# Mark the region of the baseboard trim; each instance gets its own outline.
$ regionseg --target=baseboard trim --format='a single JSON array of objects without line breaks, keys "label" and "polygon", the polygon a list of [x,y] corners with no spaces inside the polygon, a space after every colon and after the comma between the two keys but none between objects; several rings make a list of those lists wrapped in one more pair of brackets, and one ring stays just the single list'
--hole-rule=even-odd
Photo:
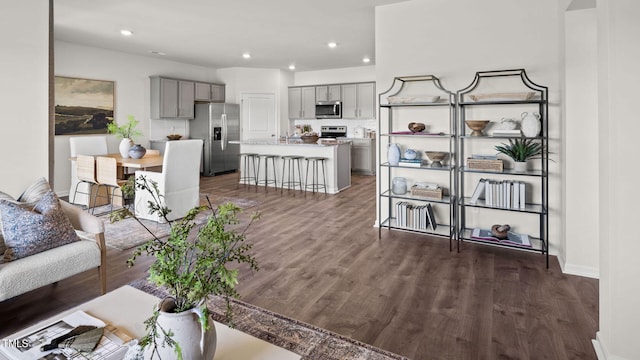
[{"label": "baseboard trim", "polygon": [[562,256],[558,255],[557,256],[558,261],[563,274],[573,275],[591,278],[599,279],[599,268],[583,266],[571,264],[567,264],[566,260]]},{"label": "baseboard trim", "polygon": [[599,337],[600,331],[596,332],[596,338],[591,340],[598,360],[607,360],[606,354],[604,350],[603,345],[600,340]]}]

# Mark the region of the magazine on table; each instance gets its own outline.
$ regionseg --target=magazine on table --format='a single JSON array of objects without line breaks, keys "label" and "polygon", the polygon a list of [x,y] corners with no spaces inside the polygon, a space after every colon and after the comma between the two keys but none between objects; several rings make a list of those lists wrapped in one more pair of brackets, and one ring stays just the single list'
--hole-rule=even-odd
[{"label": "magazine on table", "polygon": [[[127,342],[132,339],[112,326],[106,324],[102,321],[82,311],[77,311],[49,324],[35,330],[26,335],[14,338],[10,337],[0,341],[0,353],[13,360],[62,360],[75,359],[110,360],[123,359],[129,348]],[[43,346],[51,345],[52,341],[73,331],[84,330],[90,328],[103,329],[101,338],[92,352],[81,352],[71,347],[57,348],[50,350],[43,350]]]},{"label": "magazine on table", "polygon": [[521,234],[509,231],[506,239],[501,239],[496,237],[492,234],[491,230],[485,229],[476,228],[472,230],[471,238],[474,239],[485,240],[492,241],[505,244],[514,245],[524,247],[532,247],[528,234]]}]

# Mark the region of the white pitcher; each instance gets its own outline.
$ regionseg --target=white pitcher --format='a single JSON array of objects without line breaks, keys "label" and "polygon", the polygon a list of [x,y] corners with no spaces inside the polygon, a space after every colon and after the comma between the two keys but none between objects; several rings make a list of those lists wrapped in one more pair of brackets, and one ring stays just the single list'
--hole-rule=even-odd
[{"label": "white pitcher", "polygon": [[538,136],[541,130],[541,124],[540,120],[541,118],[540,114],[533,112],[523,112],[521,115],[522,119],[521,126],[521,130],[524,136],[529,137],[534,137]]}]

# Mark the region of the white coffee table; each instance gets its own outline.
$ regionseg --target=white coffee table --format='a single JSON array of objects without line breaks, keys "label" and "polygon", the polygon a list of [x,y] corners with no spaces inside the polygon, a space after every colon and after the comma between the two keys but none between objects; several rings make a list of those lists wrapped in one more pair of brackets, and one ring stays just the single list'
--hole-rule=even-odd
[{"label": "white coffee table", "polygon": [[[154,308],[160,299],[127,285],[106,294],[41,322],[14,334],[6,338],[6,340],[16,339],[46,325],[54,322],[75,311],[80,310],[111,324],[137,338],[144,336],[145,332],[143,321],[150,317]],[[254,359],[267,360],[300,360],[301,356],[252,336],[231,328],[215,321],[215,326],[217,334],[217,346],[214,360]],[[9,359],[0,352],[0,360],[9,360]]]}]

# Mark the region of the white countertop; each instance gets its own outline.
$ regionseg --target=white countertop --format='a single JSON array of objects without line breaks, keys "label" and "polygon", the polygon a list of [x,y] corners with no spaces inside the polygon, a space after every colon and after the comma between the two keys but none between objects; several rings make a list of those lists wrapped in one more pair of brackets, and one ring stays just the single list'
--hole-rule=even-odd
[{"label": "white countertop", "polygon": [[307,143],[303,143],[299,140],[294,140],[294,142],[282,142],[276,141],[272,139],[248,139],[250,140],[236,141],[228,141],[232,144],[257,145],[265,145],[288,146],[296,146],[319,147],[324,147],[335,146],[343,144],[348,144],[350,140],[341,140],[336,144],[329,144]]}]

